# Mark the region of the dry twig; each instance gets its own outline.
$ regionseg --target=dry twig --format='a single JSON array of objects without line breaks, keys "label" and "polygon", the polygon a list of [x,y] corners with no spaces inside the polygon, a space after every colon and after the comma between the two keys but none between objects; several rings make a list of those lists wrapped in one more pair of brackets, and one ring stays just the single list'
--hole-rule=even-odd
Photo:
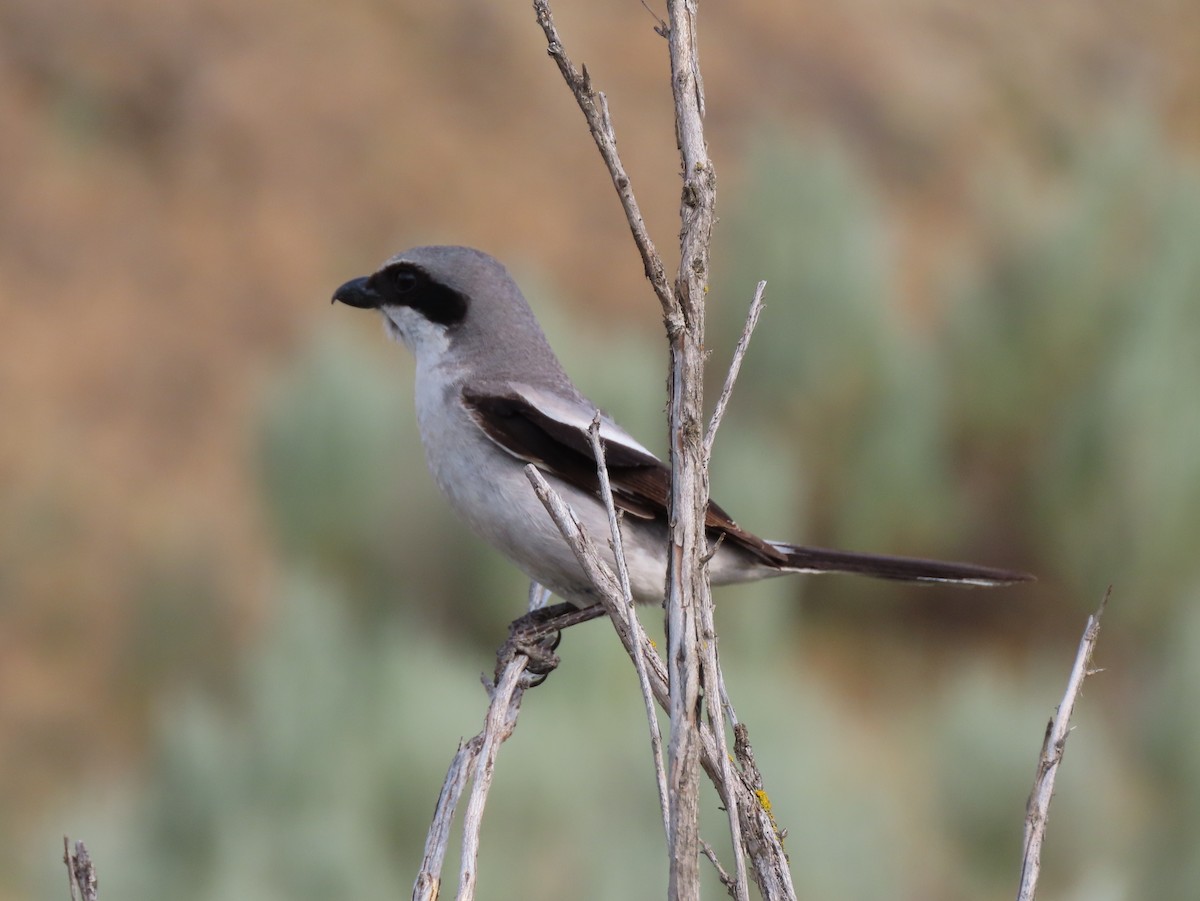
[{"label": "dry twig", "polygon": [[583,113],[595,143],[604,161],[619,197],[644,266],[645,273],[662,305],[664,315],[669,321],[675,314],[675,300],[664,266],[651,239],[617,150],[615,133],[604,94],[594,91],[586,66],[580,72],[565,54],[547,0],[535,0],[534,5],[537,20],[546,37],[548,54],[553,58]]},{"label": "dry twig", "polygon": [[675,285],[676,311],[666,321],[671,353],[669,421],[671,485],[667,602],[668,667],[671,681],[669,772],[671,822],[669,899],[699,898],[699,702],[702,683],[719,709],[713,654],[702,664],[701,645],[715,642],[715,634],[709,634],[712,614],[711,588],[704,561],[708,548],[705,524],[709,492],[707,467],[703,451],[704,430],[703,395],[705,297],[709,272],[709,245],[715,216],[716,182],[703,131],[703,89],[699,74],[695,0],[668,0],[671,81],[675,104],[676,134],[682,165],[680,263]]},{"label": "dry twig", "polygon": [[[761,777],[755,765],[745,724],[737,724],[734,729],[735,739],[734,756],[738,766],[731,771],[725,764],[726,757],[709,723],[701,722],[699,731],[701,763],[728,810],[737,810],[744,845],[750,856],[756,883],[764,899],[796,899],[780,835],[771,814]],[[666,667],[644,632],[630,626],[617,578],[582,527],[577,517],[534,465],[528,465],[525,471],[535,490],[573,551],[611,617],[626,651],[632,656],[634,641],[641,643],[649,684],[659,705],[667,709],[670,701]]]},{"label": "dry twig", "polygon": [[610,543],[613,553],[623,600],[635,638],[630,651],[642,693],[648,724],[653,760],[665,835],[670,837],[668,792],[663,758],[661,732],[645,659],[644,646],[649,643],[636,616],[618,515],[614,504],[603,444],[600,438],[600,414],[598,410],[588,431],[597,466],[601,496],[605,504],[610,526]]},{"label": "dry twig", "polygon": [[[727,748],[725,725],[726,711],[731,723],[736,726],[737,718],[727,694],[718,657],[718,645],[712,603],[700,605],[701,652],[703,656],[702,679],[710,725],[719,744],[723,784],[728,785],[733,782],[733,762]],[[702,466],[706,470],[711,458],[712,445],[734,387],[744,357],[761,312],[765,281],[759,281],[742,333],[737,343],[719,399],[712,415],[702,448]],[[739,811],[734,802],[726,805],[735,862],[735,878],[726,884],[736,901],[747,901],[749,893]],[[711,558],[715,548],[705,555],[705,565]]]},{"label": "dry twig", "polygon": [[69,838],[63,835],[63,861],[68,870],[70,901],[96,901],[98,894],[98,879],[86,845],[81,840],[75,843],[72,853]]},{"label": "dry twig", "polygon": [[[440,896],[442,871],[454,816],[467,781],[473,779],[474,783],[464,819],[460,877],[457,897],[462,901],[471,901],[477,881],[478,839],[499,746],[513,733],[525,687],[524,679],[528,658],[520,654],[509,654],[493,683],[484,682],[491,696],[484,729],[469,741],[460,744],[447,772],[427,835],[422,863],[415,880],[412,895],[413,901],[433,901]],[[535,608],[542,594],[531,587],[530,605]]]},{"label": "dry twig", "polygon": [[1091,661],[1098,638],[1101,618],[1111,593],[1110,585],[1095,613],[1089,617],[1068,681],[1066,690],[1054,716],[1049,721],[1039,759],[1035,782],[1027,806],[1020,881],[1017,897],[1018,901],[1030,901],[1034,898],[1040,871],[1041,853],[1056,776],[1065,751],[1065,743],[1070,730],[1070,720],[1085,679],[1096,671],[1091,668]]},{"label": "dry twig", "polygon": [[414,900],[431,901],[439,896],[443,863],[448,845],[453,818],[462,792],[470,775],[479,752],[482,736],[478,735],[466,743],[461,742],[448,770],[435,809],[434,817],[427,835],[422,862],[414,886],[412,896]]},{"label": "dry twig", "polygon": [[470,901],[474,898],[477,876],[479,841],[483,812],[494,774],[495,762],[500,745],[513,733],[524,689],[520,682],[529,659],[517,654],[508,663],[501,677],[493,686],[491,692],[492,697],[474,766],[473,787],[464,818],[459,891],[457,897],[460,901]]},{"label": "dry twig", "polygon": [[736,345],[726,378],[709,423],[703,446],[704,457],[706,465],[711,461],[711,454],[716,435],[723,418],[751,338],[756,327],[763,307],[763,296],[766,286],[766,281],[760,281],[757,285],[742,333]]}]

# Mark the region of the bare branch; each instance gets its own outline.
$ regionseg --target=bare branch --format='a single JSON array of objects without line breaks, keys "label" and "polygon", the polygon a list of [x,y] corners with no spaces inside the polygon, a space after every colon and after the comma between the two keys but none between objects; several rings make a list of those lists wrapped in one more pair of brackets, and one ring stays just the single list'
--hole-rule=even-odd
[{"label": "bare branch", "polygon": [[701,847],[701,851],[710,862],[716,871],[719,879],[724,886],[731,897],[737,898],[738,885],[737,881],[726,872],[719,859],[711,845],[702,839],[700,843]]},{"label": "bare branch", "polygon": [[726,803],[736,803],[739,808],[746,847],[750,850],[756,883],[764,899],[789,899],[795,901],[796,894],[782,843],[785,834],[779,830],[749,740],[747,727],[742,723],[734,728],[735,744],[734,751],[741,775],[736,798],[724,798]]},{"label": "bare branch", "polygon": [[[484,681],[490,697],[484,729],[470,740],[460,744],[447,772],[427,835],[421,866],[414,882],[412,897],[415,901],[434,901],[440,896],[442,871],[454,817],[467,781],[475,780],[463,824],[463,837],[458,898],[467,901],[473,897],[477,879],[478,846],[482,817],[500,745],[510,736],[515,728],[526,683],[527,656],[518,653],[506,655],[494,682]],[[535,583],[530,587],[529,610],[544,608],[545,591]]]},{"label": "bare branch", "polygon": [[472,771],[482,742],[482,733],[467,743],[461,742],[447,772],[435,809],[434,817],[427,835],[422,862],[415,881],[412,896],[415,901],[431,901],[440,895],[441,875],[453,820],[461,794]]},{"label": "bare branch", "polygon": [[608,614],[624,647],[631,657],[639,653],[645,663],[647,676],[656,699],[665,706],[668,694],[666,669],[649,639],[626,603],[618,578],[601,556],[576,515],[533,464],[528,464],[524,470],[537,495],[572,550],[596,592],[599,603]]},{"label": "bare branch", "polygon": [[636,615],[619,521],[613,499],[603,444],[600,438],[600,414],[597,410],[588,433],[596,461],[601,493],[609,519],[611,545],[614,555],[619,582],[631,625],[638,633],[630,654],[635,666],[647,716],[653,760],[665,835],[670,836],[668,791],[663,757],[661,733],[654,699],[647,672],[643,644],[647,640]]},{"label": "bare branch", "polygon": [[462,851],[458,901],[472,901],[476,887],[479,841],[483,812],[494,774],[495,762],[500,746],[512,733],[515,726],[524,689],[519,683],[529,659],[519,654],[510,659],[501,678],[494,687],[473,773],[473,787],[464,818]]},{"label": "bare branch", "polygon": [[[723,677],[719,666],[717,633],[713,619],[713,607],[711,603],[699,605],[699,616],[701,635],[699,646],[702,658],[701,678],[709,721],[713,735],[718,745],[718,754],[722,771],[721,784],[728,786],[734,785],[735,777],[732,757],[729,752],[725,728],[725,703]],[[735,862],[735,880],[732,887],[733,897],[738,901],[748,901],[749,892],[739,810],[736,803],[728,803],[726,807]]]},{"label": "bare branch", "polygon": [[[769,901],[795,898],[785,853],[766,796],[744,725],[736,724],[734,753],[739,769],[731,773],[724,765],[721,749],[708,723],[700,722],[699,727],[700,761],[726,807],[738,811],[744,844],[753,862],[755,880],[763,897]],[[642,630],[638,639],[623,617],[626,613],[618,582],[571,510],[533,464],[526,467],[526,473],[540,499],[583,567],[605,608],[618,614],[612,617],[623,644],[632,657],[631,641],[640,640],[651,688],[660,706],[669,710],[670,699],[665,665]]]},{"label": "bare branch", "polygon": [[1098,638],[1101,619],[1111,593],[1111,585],[1106,592],[1097,610],[1088,620],[1068,681],[1066,690],[1053,718],[1049,722],[1040,756],[1034,785],[1027,806],[1020,882],[1017,897],[1018,901],[1032,901],[1035,895],[1040,869],[1041,854],[1048,818],[1048,812],[1058,768],[1063,758],[1073,710],[1085,680],[1092,672],[1091,661]]},{"label": "bare branch", "polygon": [[63,840],[64,855],[63,861],[68,870],[69,888],[71,901],[96,901],[98,894],[98,879],[86,845],[81,840],[75,843],[74,852],[71,851],[69,838],[64,835]]},{"label": "bare branch", "polygon": [[757,285],[742,333],[736,345],[723,387],[711,417],[705,438],[703,452],[706,466],[711,460],[711,454],[717,432],[723,418],[752,335],[757,325],[763,306],[762,300],[766,285],[766,281],[760,281]]},{"label": "bare branch", "polygon": [[667,604],[668,663],[671,688],[671,739],[669,749],[669,783],[671,803],[670,879],[668,897],[673,899],[699,898],[699,798],[701,647],[711,616],[711,589],[703,560],[708,548],[704,525],[708,500],[708,477],[703,451],[704,302],[709,272],[709,246],[715,214],[715,175],[704,138],[702,87],[698,74],[695,0],[668,0],[670,60],[678,145],[682,164],[680,263],[675,288],[679,318],[667,321],[671,355],[670,400],[670,456],[672,469]]},{"label": "bare branch", "polygon": [[547,52],[553,58],[585,117],[595,143],[602,156],[620,200],[644,266],[645,273],[660,301],[665,318],[670,321],[677,315],[674,297],[663,263],[650,237],[616,146],[616,138],[604,95],[594,90],[585,66],[582,72],[577,70],[566,54],[556,29],[548,2],[544,0],[533,0],[536,16],[547,40]]}]

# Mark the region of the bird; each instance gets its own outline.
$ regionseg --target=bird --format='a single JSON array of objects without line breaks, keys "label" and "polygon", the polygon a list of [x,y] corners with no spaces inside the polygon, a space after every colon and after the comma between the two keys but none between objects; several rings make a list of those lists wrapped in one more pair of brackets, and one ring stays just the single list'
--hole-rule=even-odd
[{"label": "bird", "polygon": [[[495,548],[531,579],[576,608],[598,603],[596,591],[532,488],[524,469],[532,463],[573,509],[589,535],[608,536],[609,530],[589,429],[597,418],[615,506],[620,513],[623,544],[632,595],[639,603],[661,603],[665,593],[670,468],[588,399],[572,382],[548,342],[520,288],[501,262],[480,250],[462,246],[418,246],[391,256],[374,273],[347,281],[334,292],[332,301],[381,314],[387,334],[407,347],[415,359],[415,402],[417,423],[429,471],[451,508],[477,536]],[[1031,580],[1026,573],[969,564],[811,547],[764,539],[738,525],[717,503],[709,501],[704,525],[714,551],[709,561],[710,581],[716,587],[796,573],[848,573],[884,579],[991,587]],[[613,563],[612,550],[606,543],[598,548]]]}]

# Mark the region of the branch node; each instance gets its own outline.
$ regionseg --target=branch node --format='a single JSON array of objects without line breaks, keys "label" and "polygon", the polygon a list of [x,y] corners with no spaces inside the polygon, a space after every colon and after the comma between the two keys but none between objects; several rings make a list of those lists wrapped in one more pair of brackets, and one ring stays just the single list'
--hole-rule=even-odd
[{"label": "branch node", "polygon": [[641,4],[648,13],[655,19],[656,23],[653,29],[660,37],[667,38],[669,34],[669,26],[658,14],[654,12],[645,0],[641,0]]}]

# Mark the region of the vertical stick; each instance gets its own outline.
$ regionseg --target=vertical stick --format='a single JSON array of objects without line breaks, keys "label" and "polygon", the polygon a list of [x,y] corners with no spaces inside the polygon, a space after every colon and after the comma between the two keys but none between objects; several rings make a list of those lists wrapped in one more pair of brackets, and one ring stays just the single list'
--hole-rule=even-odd
[{"label": "vertical stick", "polygon": [[669,892],[670,899],[699,898],[699,827],[700,668],[698,606],[712,604],[704,558],[708,552],[704,527],[708,496],[708,478],[704,458],[703,381],[704,303],[709,267],[708,251],[715,201],[715,181],[703,133],[703,101],[698,69],[695,0],[671,0],[668,4],[670,58],[676,115],[676,132],[684,179],[681,197],[681,260],[675,287],[676,307],[666,319],[672,357],[670,387],[671,527],[667,599],[668,662],[671,691],[671,736],[668,769],[671,801],[671,864]]}]

